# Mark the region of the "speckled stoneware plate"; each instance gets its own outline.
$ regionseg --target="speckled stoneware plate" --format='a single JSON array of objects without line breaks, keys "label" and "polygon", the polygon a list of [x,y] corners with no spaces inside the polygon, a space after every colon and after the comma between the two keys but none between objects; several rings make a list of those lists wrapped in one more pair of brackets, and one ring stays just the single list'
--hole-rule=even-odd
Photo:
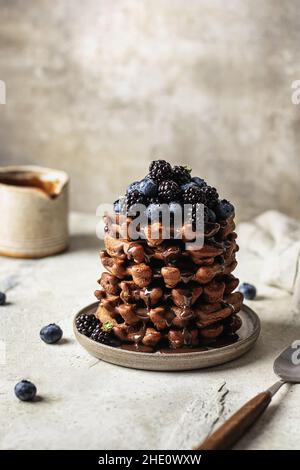
[{"label": "speckled stoneware plate", "polygon": [[198,369],[210,367],[222,364],[228,362],[241,356],[251,349],[255,343],[260,333],[260,321],[256,313],[244,304],[239,314],[242,321],[242,326],[237,333],[239,337],[237,341],[229,345],[224,346],[201,351],[182,353],[168,353],[166,354],[158,352],[152,353],[147,353],[131,351],[105,345],[98,343],[79,333],[76,327],[76,318],[82,314],[94,314],[98,306],[98,301],[82,309],[74,316],[73,327],[75,335],[79,343],[92,355],[101,360],[124,367],[147,370],[166,371],[174,371]]}]

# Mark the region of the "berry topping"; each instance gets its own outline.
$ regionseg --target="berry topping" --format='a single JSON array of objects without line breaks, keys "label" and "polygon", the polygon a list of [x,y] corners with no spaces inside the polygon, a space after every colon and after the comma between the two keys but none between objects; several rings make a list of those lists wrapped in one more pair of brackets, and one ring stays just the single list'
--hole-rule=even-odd
[{"label": "berry topping", "polygon": [[223,220],[226,219],[231,216],[234,212],[234,206],[228,201],[224,199],[220,201],[219,202],[214,209],[217,217],[219,220]]},{"label": "berry topping", "polygon": [[159,203],[155,202],[156,203],[151,203],[147,208],[145,212],[145,213],[148,218],[148,219],[153,221],[156,220],[158,221],[160,217],[161,211],[161,206]]},{"label": "berry topping", "polygon": [[182,185],[181,186],[180,188],[182,192],[183,192],[190,188],[191,187],[193,187],[198,186],[192,181],[189,182]]},{"label": "berry topping", "polygon": [[37,391],[36,386],[31,382],[27,380],[22,380],[15,385],[14,391],[17,398],[23,401],[31,401],[35,398]]},{"label": "berry topping", "polygon": [[256,296],[257,291],[255,286],[251,284],[247,283],[242,283],[239,287],[238,289],[243,295],[245,299],[250,300],[254,300]]},{"label": "berry topping", "polygon": [[216,222],[216,216],[215,212],[211,209],[207,207],[207,222],[214,223]]},{"label": "berry topping", "polygon": [[206,206],[204,206],[200,204],[193,204],[191,208],[189,209],[187,214],[188,218],[192,223],[194,228],[195,227],[197,223],[198,227],[202,222],[207,223],[213,223],[216,219],[214,212]]},{"label": "berry topping", "polygon": [[1,306],[5,305],[6,301],[6,297],[5,293],[1,292],[0,293],[0,306]]},{"label": "berry topping", "polygon": [[216,189],[216,188],[206,185],[204,187],[203,185],[203,190],[205,193],[208,207],[212,208],[217,204],[219,197],[218,193]]},{"label": "berry topping", "polygon": [[114,203],[114,212],[117,214],[124,212],[125,212],[126,204],[126,198],[124,197],[120,197],[120,199],[116,200]]},{"label": "berry topping", "polygon": [[158,187],[156,182],[152,179],[148,177],[147,177],[141,181],[138,188],[137,188],[144,196],[148,198],[155,197],[157,194]]},{"label": "berry topping", "polygon": [[78,331],[86,336],[90,337],[95,328],[100,324],[99,320],[93,315],[81,314],[76,320],[76,326]]},{"label": "berry topping", "polygon": [[183,209],[180,203],[181,202],[179,202],[174,201],[169,204],[169,208],[170,214],[182,214],[183,216]]},{"label": "berry topping", "polygon": [[182,185],[191,181],[191,169],[189,169],[185,166],[174,166],[173,169],[173,174],[172,176],[174,181],[175,181],[180,185]]},{"label": "berry topping", "polygon": [[172,181],[163,181],[159,186],[158,191],[158,195],[161,201],[164,202],[170,202],[176,200],[176,199],[179,195],[180,191],[179,187],[176,182]]},{"label": "berry topping", "polygon": [[133,191],[134,190],[139,189],[140,181],[136,181],[132,183],[128,186],[128,187],[126,191],[127,194]]},{"label": "berry topping", "polygon": [[199,186],[202,187],[206,185],[206,184],[205,180],[201,178],[196,176],[197,177],[193,177],[192,179],[192,183],[193,182]]},{"label": "berry topping", "polygon": [[194,204],[199,203],[206,204],[206,196],[204,190],[198,186],[194,185],[185,190],[182,195],[184,203],[190,204]]},{"label": "berry topping", "polygon": [[146,199],[144,195],[140,192],[138,190],[134,190],[128,194],[126,198],[127,212],[130,211],[131,207],[135,205],[136,204],[146,204]]},{"label": "berry topping", "polygon": [[157,161],[152,161],[149,167],[149,176],[154,180],[158,182],[169,179],[172,173],[172,168],[170,164],[164,160],[155,160]]},{"label": "berry topping", "polygon": [[40,336],[43,341],[48,344],[52,344],[56,343],[61,339],[63,335],[63,331],[62,330],[58,325],[54,324],[49,324],[41,329],[40,332]]}]

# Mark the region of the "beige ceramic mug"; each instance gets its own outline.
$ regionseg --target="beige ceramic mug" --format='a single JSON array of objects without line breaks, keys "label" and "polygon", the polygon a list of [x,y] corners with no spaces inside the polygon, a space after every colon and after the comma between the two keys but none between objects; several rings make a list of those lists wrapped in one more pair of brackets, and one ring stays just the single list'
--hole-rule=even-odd
[{"label": "beige ceramic mug", "polygon": [[0,254],[2,255],[25,258],[38,258],[51,255],[65,250],[68,245],[68,192],[69,178],[65,172],[36,166],[10,166],[0,168],[0,212],[1,216],[0,231]]}]

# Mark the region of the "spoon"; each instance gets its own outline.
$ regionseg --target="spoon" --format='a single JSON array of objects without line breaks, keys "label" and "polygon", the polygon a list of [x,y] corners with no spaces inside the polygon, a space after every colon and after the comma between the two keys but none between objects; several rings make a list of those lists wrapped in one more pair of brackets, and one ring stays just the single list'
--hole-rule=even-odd
[{"label": "spoon", "polygon": [[281,379],[272,385],[271,387],[257,395],[249,401],[219,427],[219,428],[206,438],[202,444],[195,449],[198,450],[223,450],[231,448],[246,431],[250,427],[269,405],[273,397],[282,386],[286,383],[300,383],[300,340],[296,340],[278,356],[274,363],[273,369],[275,373]]}]

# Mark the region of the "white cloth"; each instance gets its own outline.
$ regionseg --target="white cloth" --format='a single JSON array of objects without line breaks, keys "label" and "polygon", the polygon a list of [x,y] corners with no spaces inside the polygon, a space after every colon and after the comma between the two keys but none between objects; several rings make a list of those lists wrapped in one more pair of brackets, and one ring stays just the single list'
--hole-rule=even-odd
[{"label": "white cloth", "polygon": [[300,310],[300,222],[274,210],[270,210],[255,218],[252,222],[239,224],[238,228],[239,242],[241,249],[250,251],[260,258],[262,262],[262,269],[260,275],[260,279],[263,283],[283,289],[293,294],[293,306],[295,310]]}]

